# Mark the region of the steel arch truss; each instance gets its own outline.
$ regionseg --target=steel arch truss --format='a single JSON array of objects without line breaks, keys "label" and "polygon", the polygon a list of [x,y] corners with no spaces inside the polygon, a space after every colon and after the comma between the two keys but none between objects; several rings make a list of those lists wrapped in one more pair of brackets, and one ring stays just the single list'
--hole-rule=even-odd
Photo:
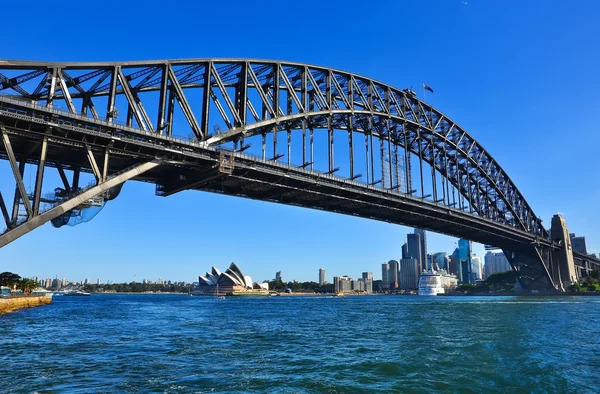
[{"label": "steel arch truss", "polygon": [[[252,138],[262,140],[261,155],[266,159],[266,138],[274,144],[272,160],[277,160],[286,155],[277,153],[278,132],[287,132],[287,159],[289,164],[292,153],[292,131],[302,131],[302,167],[312,167],[314,160],[313,133],[320,129],[327,133],[328,165],[324,172],[333,173],[337,171],[334,155],[334,130],[347,130],[349,150],[347,163],[351,180],[359,177],[355,161],[356,135],[363,135],[367,153],[363,167],[367,183],[410,195],[420,191],[412,183],[411,161],[420,167],[421,196],[455,209],[468,210],[474,215],[547,239],[547,232],[511,179],[494,158],[468,133],[448,117],[418,98],[408,89],[400,89],[357,75],[337,70],[303,64],[243,59],[194,59],[190,60],[116,63],[75,63],[53,64],[16,61],[0,61],[0,95],[8,95],[50,107],[59,103],[72,113],[82,113],[96,120],[116,121],[120,110],[126,110],[125,121],[127,126],[170,137],[183,129],[190,132],[189,138],[206,147],[226,147],[239,151],[247,149]],[[384,173],[383,169],[399,165],[393,158],[404,158],[404,181],[383,179],[399,174],[400,169]],[[423,162],[432,168],[432,192],[425,196]],[[373,151],[379,147],[381,179],[376,179]],[[457,191],[458,199],[450,197],[450,190]]]}]

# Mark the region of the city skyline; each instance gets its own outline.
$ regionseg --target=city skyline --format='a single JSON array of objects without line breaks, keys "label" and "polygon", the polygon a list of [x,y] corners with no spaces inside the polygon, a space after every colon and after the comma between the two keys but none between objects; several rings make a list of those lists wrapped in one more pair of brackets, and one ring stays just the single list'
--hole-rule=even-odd
[{"label": "city skyline", "polygon": [[[585,19],[590,11],[556,1],[546,8],[517,5],[511,9],[501,4],[462,4],[458,1],[439,3],[433,21],[447,20],[448,14],[460,21],[449,31],[431,22],[414,41],[391,45],[378,42],[379,36],[396,34],[392,22],[382,25],[383,32],[355,40],[351,53],[347,45],[338,41],[297,52],[304,40],[293,36],[273,37],[274,45],[244,44],[231,39],[225,47],[220,40],[206,40],[200,48],[198,35],[188,15],[183,16],[177,41],[157,51],[155,35],[134,45],[118,40],[111,45],[110,56],[88,42],[106,42],[105,33],[100,30],[73,37],[67,42],[42,42],[36,32],[21,30],[17,21],[6,21],[8,31],[19,31],[19,45],[8,43],[3,49],[3,58],[55,61],[120,61],[151,58],[242,57],[295,60],[355,72],[401,88],[417,86],[424,81],[436,91],[427,95],[427,101],[459,122],[488,149],[508,173],[547,227],[557,210],[565,215],[570,231],[586,238],[587,248],[592,254],[600,249],[600,235],[596,225],[600,220],[600,211],[593,209],[600,195],[600,173],[580,170],[597,168],[595,148],[600,141],[597,118],[588,116],[599,106],[595,92],[600,84],[594,61],[582,61],[581,54],[591,55],[585,37],[593,36],[582,23],[567,31],[556,29],[566,15],[573,20]],[[130,281],[139,276],[156,277],[167,275],[180,280],[193,280],[205,266],[239,262],[257,278],[269,279],[273,271],[282,270],[289,279],[314,280],[314,271],[321,267],[357,277],[365,268],[378,273],[380,263],[401,257],[399,240],[412,229],[336,214],[199,192],[183,192],[167,198],[154,197],[154,185],[128,182],[119,198],[109,203],[92,222],[73,228],[55,229],[47,225],[0,250],[2,269],[28,276],[59,277],[107,277],[106,272],[114,272],[116,281]],[[367,15],[392,21],[396,14],[427,15],[430,10],[426,3],[374,5]],[[455,239],[428,232],[427,244],[430,251],[452,251]],[[7,165],[0,167],[0,189],[5,196],[14,195],[14,187],[4,181],[12,176]],[[558,99],[557,87],[547,81],[561,81],[561,93],[580,86],[579,101]],[[558,151],[563,164],[548,169],[545,164]],[[569,43],[566,53],[547,46],[546,42]],[[423,49],[434,50],[443,62],[432,62]],[[28,168],[23,179],[29,188],[36,176]],[[246,32],[241,26],[232,26],[232,37]],[[404,61],[406,52],[416,54],[412,63]],[[531,35],[532,28],[540,32],[529,41],[519,39]],[[282,4],[282,11],[296,12],[291,4]],[[141,12],[123,3],[123,12]],[[476,254],[484,255],[482,245],[473,245]],[[510,20],[512,28],[507,32],[501,20]],[[514,101],[516,92],[520,94],[518,105],[505,105]],[[575,192],[584,183],[589,188],[584,192]],[[286,24],[277,20],[275,28],[284,28]],[[49,186],[57,174],[47,175]],[[220,28],[216,21],[207,22],[215,29]],[[111,20],[114,30],[123,27]],[[550,118],[551,113],[569,114]]]}]

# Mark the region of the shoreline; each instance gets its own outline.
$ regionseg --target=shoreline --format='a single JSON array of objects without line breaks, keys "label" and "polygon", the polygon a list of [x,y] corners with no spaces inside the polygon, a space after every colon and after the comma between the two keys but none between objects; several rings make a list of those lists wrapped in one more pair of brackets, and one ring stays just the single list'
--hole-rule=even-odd
[{"label": "shoreline", "polygon": [[0,315],[6,314],[12,312],[22,309],[30,308],[35,307],[46,305],[52,303],[52,296],[39,296],[24,296],[12,297],[0,298]]}]

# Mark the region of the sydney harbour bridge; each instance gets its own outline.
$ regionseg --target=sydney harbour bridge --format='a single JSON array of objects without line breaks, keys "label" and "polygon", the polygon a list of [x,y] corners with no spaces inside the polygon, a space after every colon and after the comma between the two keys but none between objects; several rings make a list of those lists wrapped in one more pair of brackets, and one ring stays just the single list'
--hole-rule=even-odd
[{"label": "sydney harbour bridge", "polygon": [[[443,113],[418,98],[411,89],[399,89],[368,78],[343,71],[299,63],[246,59],[188,59],[182,60],[105,63],[52,63],[0,60],[0,158],[11,166],[15,186],[14,195],[0,195],[0,207],[6,227],[0,238],[0,248],[49,221],[56,227],[85,220],[85,213],[117,197],[124,182],[131,180],[154,183],[158,196],[168,196],[183,190],[206,191],[322,210],[421,228],[502,248],[524,289],[538,291],[561,291],[600,265],[596,258],[573,252],[565,220],[558,214],[546,228],[505,171],[474,137]],[[34,168],[36,184],[28,189],[24,181],[25,168]],[[50,171],[59,184],[43,184]],[[85,185],[82,176],[92,180]]]}]

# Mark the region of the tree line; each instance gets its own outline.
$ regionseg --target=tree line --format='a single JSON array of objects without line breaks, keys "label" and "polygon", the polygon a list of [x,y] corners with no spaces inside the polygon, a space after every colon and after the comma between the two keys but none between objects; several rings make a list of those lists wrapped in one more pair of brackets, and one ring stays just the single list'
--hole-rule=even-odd
[{"label": "tree line", "polygon": [[84,285],[84,290],[90,292],[106,292],[129,293],[159,292],[184,293],[188,293],[190,290],[190,286],[182,286],[174,284],[169,285],[167,284],[158,284],[154,283],[150,284],[133,282],[129,283],[95,284]]},{"label": "tree line", "polygon": [[17,289],[22,291],[27,294],[31,293],[37,286],[37,283],[32,279],[27,278],[23,278],[19,275],[11,272],[2,272],[0,275],[0,286],[4,286],[8,287],[12,290],[16,287]]}]

